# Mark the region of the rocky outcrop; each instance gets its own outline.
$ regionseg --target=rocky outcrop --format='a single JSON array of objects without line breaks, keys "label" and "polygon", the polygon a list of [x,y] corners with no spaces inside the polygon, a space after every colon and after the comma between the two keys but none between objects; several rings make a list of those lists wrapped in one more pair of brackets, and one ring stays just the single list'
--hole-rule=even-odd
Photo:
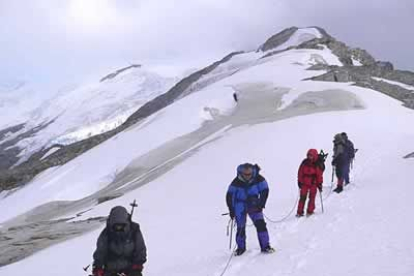
[{"label": "rocky outcrop", "polygon": [[322,36],[321,38],[315,38],[304,42],[297,46],[288,47],[287,49],[271,51],[286,42],[298,29],[297,27],[293,27],[284,30],[268,39],[257,51],[270,51],[263,58],[274,55],[293,49],[323,49],[324,46],[328,47],[339,59],[344,66],[350,66],[355,65],[353,61],[357,61],[364,65],[371,65],[376,63],[375,59],[365,50],[358,48],[353,48],[349,47],[344,43],[337,40],[326,32],[323,28],[317,27],[310,27],[317,29]]},{"label": "rocky outcrop", "polygon": [[25,124],[17,124],[19,125],[12,126],[7,128],[0,131],[0,141],[1,141],[7,137],[5,136],[16,133],[24,128]]},{"label": "rocky outcrop", "polygon": [[414,152],[410,154],[409,154],[404,157],[405,159],[410,158],[414,158]]},{"label": "rocky outcrop", "polygon": [[257,51],[261,51],[265,52],[276,48],[289,40],[290,38],[299,28],[295,27],[291,27],[282,31],[271,37],[261,46],[259,48]]},{"label": "rocky outcrop", "polygon": [[345,66],[341,67],[333,66],[328,66],[328,72],[319,76],[311,78],[311,80],[319,81],[342,82],[352,82],[357,86],[376,90],[403,102],[405,106],[414,109],[414,91],[402,87],[398,85],[379,80],[374,79],[374,77],[396,81],[410,85],[414,82],[414,73],[403,71],[395,70],[392,64],[388,62],[374,62],[376,63],[364,66]]},{"label": "rocky outcrop", "polygon": [[323,36],[320,38],[316,38],[312,40],[303,43],[296,48],[301,49],[322,49],[324,45],[330,49],[334,55],[338,57],[342,64],[346,66],[350,66],[354,65],[354,60],[358,61],[363,65],[371,65],[375,63],[375,59],[366,51],[362,49],[358,48],[353,48],[349,47],[344,43],[337,40],[331,36],[324,30],[321,28],[317,28]]},{"label": "rocky outcrop", "polygon": [[133,65],[123,68],[120,69],[113,73],[109,74],[101,79],[100,82],[104,82],[104,81],[112,79],[116,77],[123,72],[124,72],[133,68],[140,68],[141,66],[142,65],[137,65],[133,64]]},{"label": "rocky outcrop", "polygon": [[[25,125],[23,124],[17,125],[6,129],[0,132],[0,135],[2,138],[0,145],[0,189],[1,189],[3,182],[2,176],[14,165],[18,162],[19,158],[18,157],[22,150],[21,148],[17,146],[18,142],[24,139],[32,136],[49,125],[51,122],[44,124],[37,127],[26,130],[24,130]],[[17,134],[8,139],[6,134]]]}]

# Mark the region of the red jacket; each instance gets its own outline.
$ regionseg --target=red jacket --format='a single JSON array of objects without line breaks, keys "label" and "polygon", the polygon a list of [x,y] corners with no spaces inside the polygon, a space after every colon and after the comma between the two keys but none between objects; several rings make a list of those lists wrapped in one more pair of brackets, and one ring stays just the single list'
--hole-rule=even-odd
[{"label": "red jacket", "polygon": [[315,164],[315,162],[318,158],[318,154],[316,150],[309,150],[307,154],[312,156],[311,160],[310,158],[304,159],[299,168],[298,175],[298,182],[308,186],[315,185],[320,186],[323,182],[323,174],[322,169]]}]

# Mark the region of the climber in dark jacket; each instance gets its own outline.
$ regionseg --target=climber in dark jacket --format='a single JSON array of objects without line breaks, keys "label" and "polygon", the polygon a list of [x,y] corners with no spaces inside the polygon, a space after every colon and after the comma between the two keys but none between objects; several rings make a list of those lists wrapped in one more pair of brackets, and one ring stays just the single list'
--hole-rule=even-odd
[{"label": "climber in dark jacket", "polygon": [[332,164],[335,168],[335,170],[337,178],[337,187],[333,190],[338,193],[342,192],[343,188],[344,180],[344,175],[346,171],[346,164],[345,143],[343,138],[341,134],[337,134],[334,136],[334,140],[333,142],[334,146],[333,151],[333,157]]},{"label": "climber in dark jacket", "polygon": [[112,209],[108,218],[106,227],[101,233],[97,242],[97,248],[93,255],[94,260],[93,269],[93,276],[115,276],[123,273],[129,276],[141,276],[142,274],[143,265],[146,261],[146,248],[139,224],[131,221],[130,215],[124,207],[120,206],[117,206]]},{"label": "climber in dark jacket", "polygon": [[343,132],[341,135],[343,139],[344,143],[344,159],[343,174],[345,185],[349,184],[350,182],[350,177],[349,177],[351,165],[352,162],[355,157],[355,151],[353,142],[349,139],[347,133]]}]

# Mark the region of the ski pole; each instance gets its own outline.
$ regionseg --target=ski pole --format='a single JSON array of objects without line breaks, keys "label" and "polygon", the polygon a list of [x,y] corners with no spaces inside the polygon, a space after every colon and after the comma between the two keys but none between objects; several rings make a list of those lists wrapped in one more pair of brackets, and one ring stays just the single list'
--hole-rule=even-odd
[{"label": "ski pole", "polygon": [[336,166],[332,166],[332,176],[331,183],[335,182],[334,181],[335,167]]}]

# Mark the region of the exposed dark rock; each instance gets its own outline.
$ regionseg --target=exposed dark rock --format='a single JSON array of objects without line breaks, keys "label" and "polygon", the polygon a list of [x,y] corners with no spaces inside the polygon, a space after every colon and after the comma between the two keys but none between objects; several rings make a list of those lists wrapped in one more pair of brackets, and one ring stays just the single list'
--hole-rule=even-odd
[{"label": "exposed dark rock", "polygon": [[329,35],[325,32],[322,32],[325,33],[322,38],[316,38],[312,40],[305,42],[296,47],[299,49],[321,49],[321,45],[326,45],[332,52],[332,53],[338,57],[342,64],[346,66],[350,66],[354,65],[353,63],[353,59],[360,61],[364,65],[371,65],[375,63],[375,59],[366,51],[358,48],[352,48],[348,47],[345,43],[338,41],[334,38]]},{"label": "exposed dark rock", "polygon": [[409,154],[404,157],[405,159],[410,158],[414,158],[414,152],[410,154]]},{"label": "exposed dark rock", "polygon": [[17,124],[19,125],[12,126],[7,128],[0,131],[0,141],[2,141],[6,136],[7,135],[11,133],[12,134],[17,132],[23,129],[25,125],[26,124]]},{"label": "exposed dark rock", "polygon": [[108,76],[103,77],[100,81],[101,82],[111,79],[115,78],[117,76],[121,73],[133,68],[139,68],[142,66],[140,65],[132,65],[118,70],[117,71],[107,75]]},{"label": "exposed dark rock", "polygon": [[[19,158],[18,156],[22,151],[18,146],[17,148],[17,143],[24,139],[32,136],[44,128],[48,126],[51,122],[44,124],[39,126],[25,131],[5,141],[0,144],[0,191],[3,184],[2,176],[4,173],[4,171],[9,169],[18,162]],[[24,124],[12,127],[13,131],[15,131],[11,133],[16,133],[23,130]],[[10,133],[10,128],[9,128],[2,131],[4,139],[6,133]]]},{"label": "exposed dark rock", "polygon": [[311,78],[311,80],[337,82],[353,82],[358,86],[371,89],[376,90],[403,102],[405,107],[414,108],[414,91],[402,87],[398,85],[374,79],[374,77],[398,81],[407,84],[414,82],[414,73],[394,70],[392,64],[388,62],[377,62],[368,66],[343,66],[345,67],[330,66],[330,69],[327,73]]},{"label": "exposed dark rock", "polygon": [[292,27],[284,30],[271,37],[261,46],[259,48],[257,51],[268,51],[273,49],[276,48],[289,40],[289,38],[299,29],[296,27]]}]

